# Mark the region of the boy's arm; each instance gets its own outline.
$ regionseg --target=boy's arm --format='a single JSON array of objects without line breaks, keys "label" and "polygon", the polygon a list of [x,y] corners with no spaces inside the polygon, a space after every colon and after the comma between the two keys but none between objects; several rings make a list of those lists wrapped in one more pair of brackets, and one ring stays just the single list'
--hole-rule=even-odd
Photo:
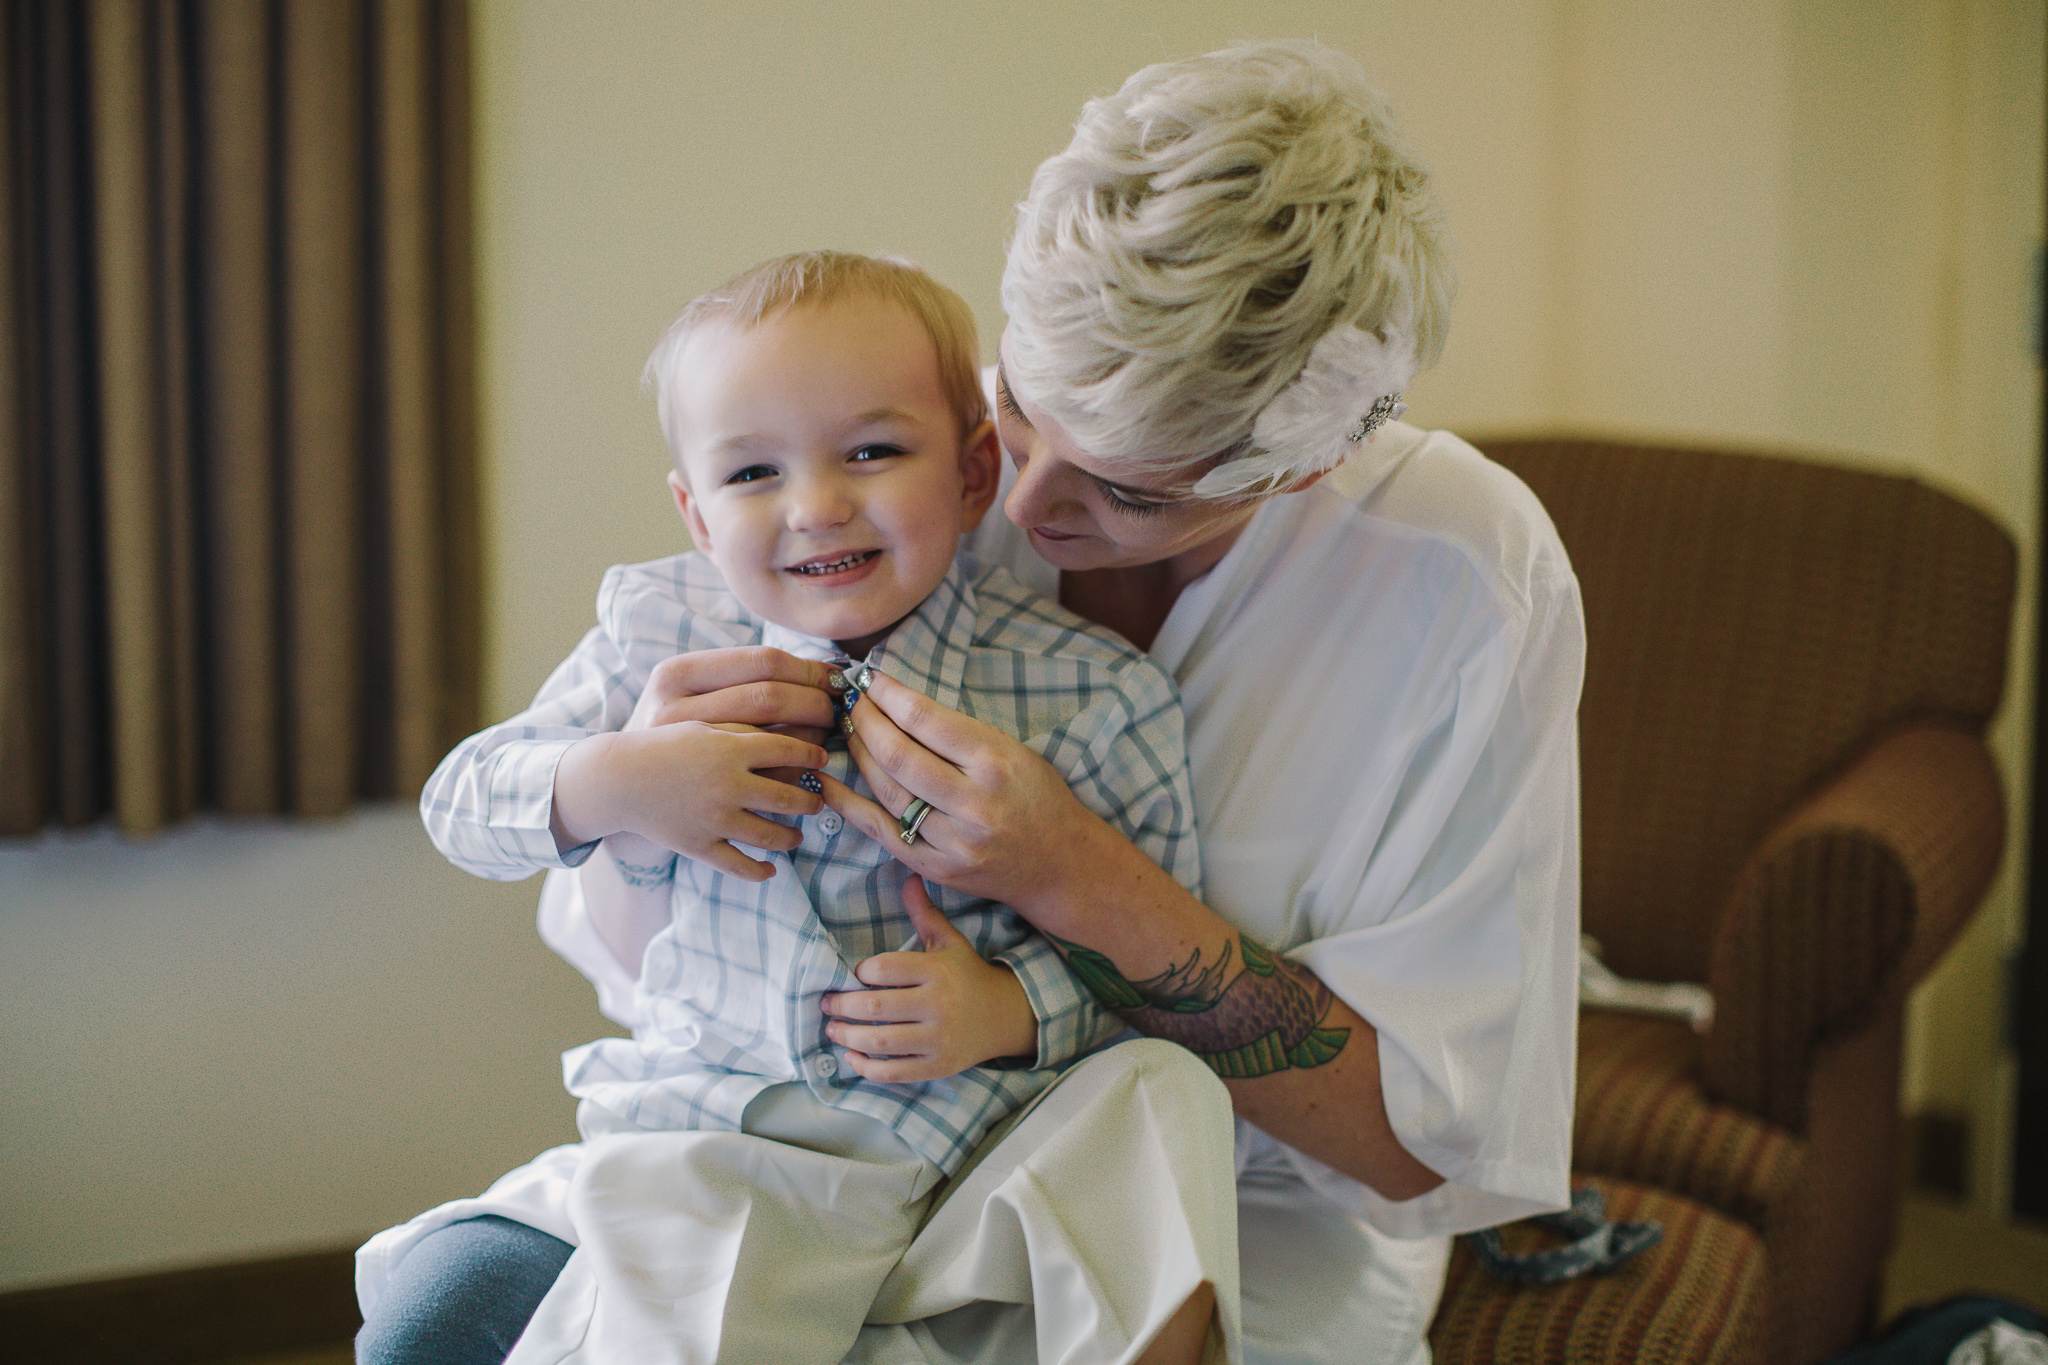
[{"label": "boy's arm", "polygon": [[1035,1019],[1036,1051],[1029,1064],[1038,1068],[1062,1068],[1125,1028],[1124,1022],[1084,987],[1057,948],[1045,936],[1033,930],[1021,943],[994,955],[991,961],[1007,966],[1015,976]]},{"label": "boy's arm", "polygon": [[499,880],[516,880],[548,867],[575,867],[590,855],[587,846],[558,846],[551,828],[554,775],[563,755],[577,743],[599,732],[621,728],[629,717],[641,682],[603,631],[594,627],[549,677],[527,710],[465,739],[446,756],[422,789],[421,812],[425,828],[439,850],[458,866],[477,875]]}]

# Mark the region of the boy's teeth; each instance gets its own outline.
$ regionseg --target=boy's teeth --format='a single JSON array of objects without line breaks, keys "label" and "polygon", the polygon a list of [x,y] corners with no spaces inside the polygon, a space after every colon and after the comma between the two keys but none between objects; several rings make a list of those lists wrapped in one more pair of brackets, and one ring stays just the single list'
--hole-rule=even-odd
[{"label": "boy's teeth", "polygon": [[855,566],[865,558],[864,552],[855,552],[834,560],[797,566],[795,572],[813,575],[839,571]]}]

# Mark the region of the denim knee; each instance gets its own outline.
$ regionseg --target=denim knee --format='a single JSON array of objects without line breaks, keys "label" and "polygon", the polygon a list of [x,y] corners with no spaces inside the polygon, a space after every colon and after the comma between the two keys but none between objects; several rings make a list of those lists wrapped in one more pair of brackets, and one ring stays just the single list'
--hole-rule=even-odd
[{"label": "denim knee", "polygon": [[364,1365],[501,1365],[573,1250],[570,1245],[546,1233],[494,1214],[450,1223],[423,1238],[394,1271],[375,1311],[356,1337],[356,1359]]}]

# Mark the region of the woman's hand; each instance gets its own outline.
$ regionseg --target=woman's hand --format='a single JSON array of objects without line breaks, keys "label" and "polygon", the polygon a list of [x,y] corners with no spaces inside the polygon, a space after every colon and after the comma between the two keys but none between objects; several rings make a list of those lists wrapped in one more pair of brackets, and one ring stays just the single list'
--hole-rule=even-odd
[{"label": "woman's hand", "polygon": [[[1081,804],[1052,765],[1013,738],[879,673],[849,718],[849,750],[878,799],[870,800],[827,778],[826,802],[868,836],[886,844],[910,868],[940,884],[1008,904],[1034,921],[1059,899],[1058,890],[1072,875],[1094,874],[1108,858],[1114,866],[1117,850],[1157,872],[1150,861]],[[898,818],[916,797],[932,806],[912,846],[900,842]]]},{"label": "woman's hand", "polygon": [[849,1063],[860,1076],[883,1083],[909,1083],[943,1078],[995,1058],[1036,1056],[1037,1020],[1019,979],[1007,966],[981,958],[969,940],[933,905],[922,881],[913,877],[904,884],[903,904],[923,944],[923,951],[882,953],[860,962],[854,973],[869,990],[832,993],[822,999],[828,1037],[849,1050]]}]

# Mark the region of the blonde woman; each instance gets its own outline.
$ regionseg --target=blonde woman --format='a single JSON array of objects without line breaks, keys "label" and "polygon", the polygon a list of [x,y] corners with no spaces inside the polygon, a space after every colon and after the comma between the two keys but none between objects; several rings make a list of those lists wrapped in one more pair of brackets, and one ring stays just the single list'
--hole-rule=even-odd
[{"label": "blonde woman", "polygon": [[1002,508],[973,538],[974,550],[1150,653],[1182,690],[1206,890],[1199,901],[1148,864],[1016,745],[885,680],[854,714],[853,751],[880,804],[845,798],[842,812],[877,838],[914,799],[932,808],[904,861],[928,878],[1002,900],[1071,952],[1138,1031],[1182,1043],[1223,1075],[1236,1108],[1243,1326],[1249,1360],[1420,1361],[1452,1234],[1566,1204],[1573,1077],[1578,876],[1576,726],[1584,636],[1576,585],[1552,526],[1528,490],[1461,440],[1400,423],[1401,393],[1443,345],[1449,288],[1440,215],[1423,170],[1352,61],[1312,43],[1247,46],[1145,69],[1083,111],[1070,147],[1041,166],[1019,211],[1002,289],[1007,320],[994,396],[1009,467]]}]

